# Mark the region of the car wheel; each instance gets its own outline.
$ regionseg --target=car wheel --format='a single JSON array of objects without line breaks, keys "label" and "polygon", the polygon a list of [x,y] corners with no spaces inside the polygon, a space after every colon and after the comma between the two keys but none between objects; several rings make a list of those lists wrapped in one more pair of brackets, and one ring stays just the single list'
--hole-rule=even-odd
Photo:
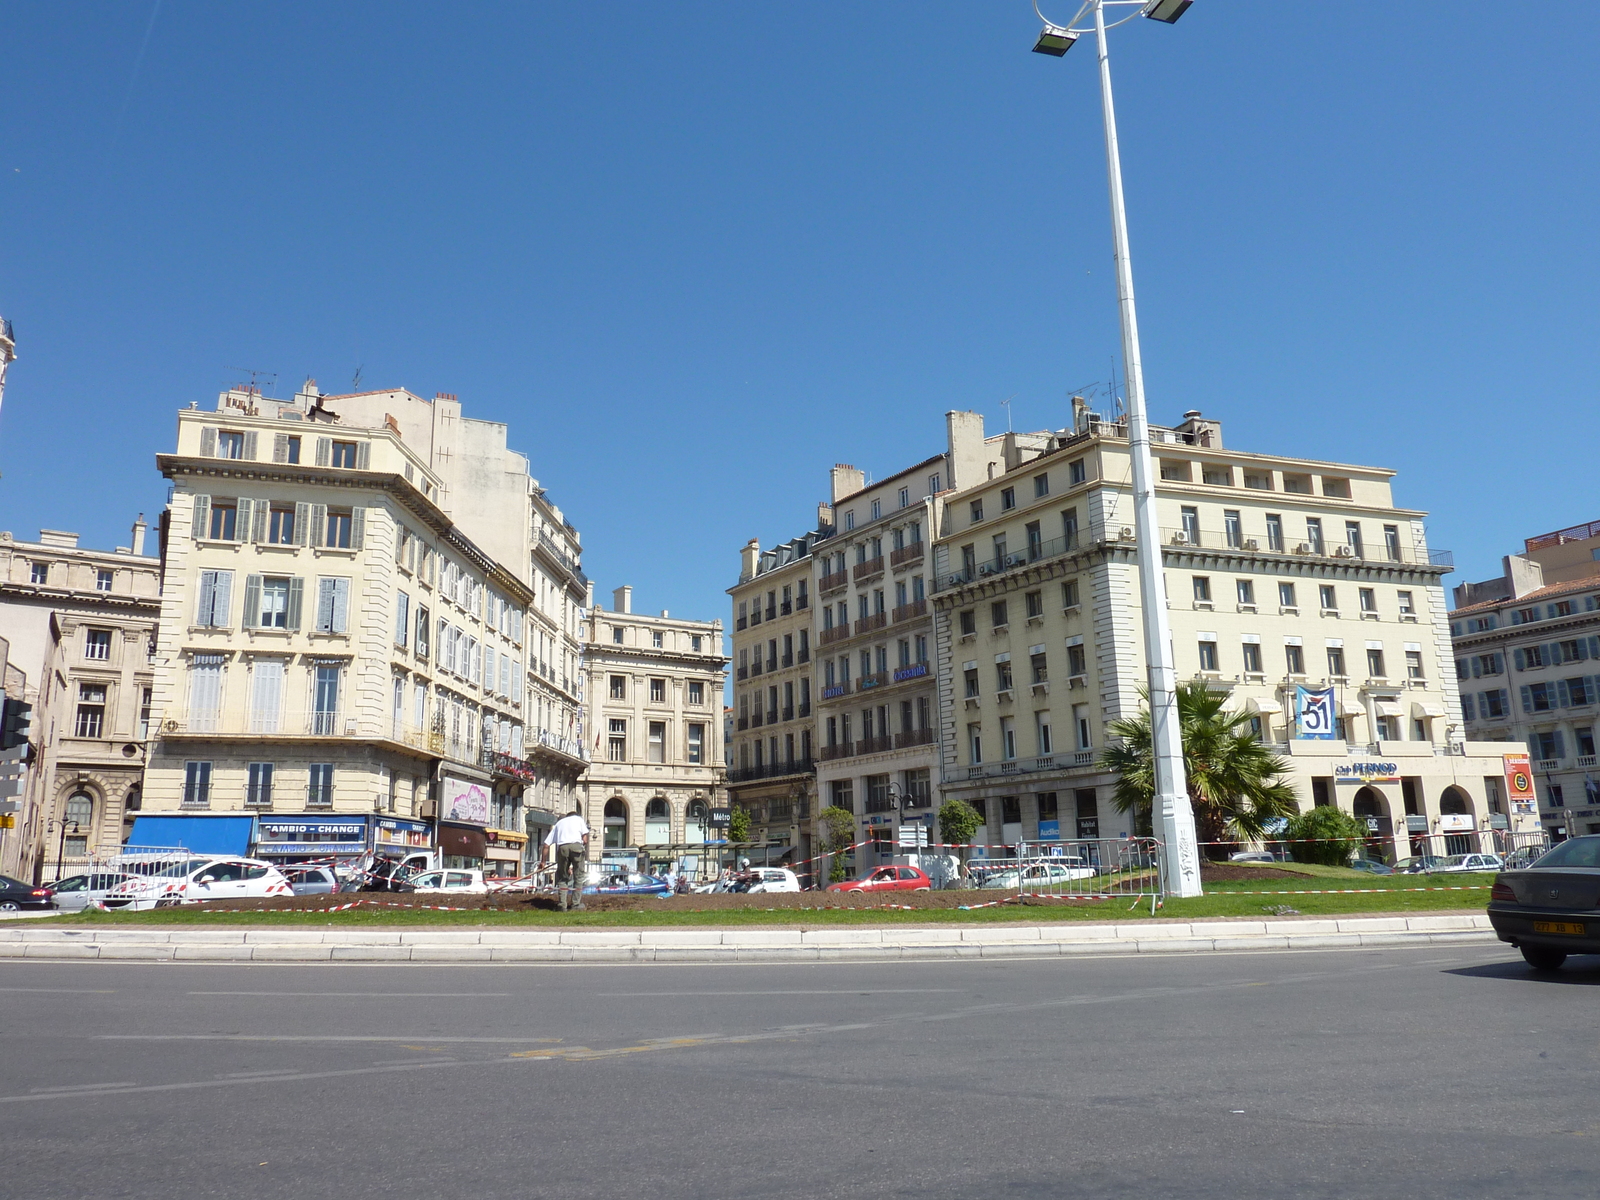
[{"label": "car wheel", "polygon": [[912,889],[914,893],[924,893],[932,891],[930,887],[925,886],[923,887],[919,887]]},{"label": "car wheel", "polygon": [[15,912],[20,911],[20,907],[19,903],[13,900],[0,900],[0,912]]},{"label": "car wheel", "polygon": [[1544,947],[1522,946],[1520,950],[1525,960],[1533,969],[1541,971],[1552,971],[1560,968],[1567,958],[1566,952]]},{"label": "car wheel", "polygon": [[859,896],[863,894],[863,889],[857,888],[847,889],[847,894],[850,895]]}]

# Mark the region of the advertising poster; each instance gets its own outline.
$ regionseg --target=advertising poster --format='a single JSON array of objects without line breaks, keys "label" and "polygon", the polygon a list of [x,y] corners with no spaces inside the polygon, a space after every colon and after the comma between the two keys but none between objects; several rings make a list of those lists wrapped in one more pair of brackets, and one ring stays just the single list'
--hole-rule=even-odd
[{"label": "advertising poster", "polygon": [[486,786],[478,782],[447,776],[442,779],[441,819],[487,826],[490,806],[490,791]]},{"label": "advertising poster", "polygon": [[1536,797],[1529,757],[1525,754],[1503,755],[1504,773],[1512,812],[1521,815],[1532,815],[1536,808]]},{"label": "advertising poster", "polygon": [[1297,737],[1304,739],[1331,740],[1336,739],[1336,727],[1333,688],[1316,690],[1296,686]]}]

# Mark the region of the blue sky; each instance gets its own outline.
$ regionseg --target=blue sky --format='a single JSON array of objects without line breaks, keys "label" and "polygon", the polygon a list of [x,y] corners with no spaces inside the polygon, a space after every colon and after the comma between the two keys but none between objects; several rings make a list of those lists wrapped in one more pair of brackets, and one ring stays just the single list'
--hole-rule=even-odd
[{"label": "blue sky", "polygon": [[[469,414],[499,420],[585,537],[585,565],[601,592],[631,582],[637,608],[722,616],[745,539],[770,543],[806,529],[834,461],[884,475],[939,449],[945,409],[974,408],[1003,430],[1008,396],[1018,429],[1066,424],[1068,388],[1108,378],[1118,347],[1094,61],[1087,42],[1060,61],[1028,53],[1037,25],[1027,2],[600,5],[6,3],[0,127],[0,306],[20,338],[0,423],[0,529],[72,528],[97,547],[124,542],[133,516],[165,502],[153,456],[171,444],[174,411],[257,369],[276,372],[281,396],[301,380],[458,393]],[[1397,501],[1429,511],[1432,544],[1455,551],[1460,579],[1488,577],[1526,535],[1600,517],[1595,480],[1600,144],[1599,12],[1570,2],[1512,26],[1502,5],[1348,5],[1200,0],[1176,27],[1136,20],[1112,46],[1150,404],[1158,422],[1194,407],[1223,420],[1230,445],[1398,468]]]}]

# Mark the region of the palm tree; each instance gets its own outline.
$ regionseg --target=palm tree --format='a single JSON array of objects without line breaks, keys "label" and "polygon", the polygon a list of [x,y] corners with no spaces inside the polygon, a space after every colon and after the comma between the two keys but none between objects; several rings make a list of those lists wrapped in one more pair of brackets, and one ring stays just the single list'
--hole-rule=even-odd
[{"label": "palm tree", "polygon": [[[1268,821],[1299,812],[1294,789],[1284,778],[1289,769],[1285,761],[1270,752],[1248,728],[1249,714],[1225,709],[1225,696],[1211,691],[1202,679],[1179,685],[1176,694],[1188,792],[1195,816],[1198,839],[1211,854],[1221,857],[1222,843],[1235,840],[1258,840],[1265,835]],[[1147,704],[1138,716],[1112,722],[1107,729],[1119,742],[1106,750],[1100,764],[1119,775],[1112,801],[1120,811],[1150,818],[1154,791],[1151,720],[1146,689],[1140,691]]]}]

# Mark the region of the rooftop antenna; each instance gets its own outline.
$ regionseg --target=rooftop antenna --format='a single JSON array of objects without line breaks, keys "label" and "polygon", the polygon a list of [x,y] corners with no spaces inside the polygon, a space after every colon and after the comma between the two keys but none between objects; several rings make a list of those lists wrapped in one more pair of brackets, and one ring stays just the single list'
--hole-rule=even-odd
[{"label": "rooftop antenna", "polygon": [[1012,396],[1000,402],[1006,411],[1008,433],[1012,432],[1012,424],[1011,401],[1015,398],[1016,392]]},{"label": "rooftop antenna", "polygon": [[228,367],[227,370],[250,376],[249,388],[253,394],[263,394],[259,385],[259,381],[266,380],[268,388],[275,387],[278,376],[277,372],[271,372],[246,368]]},{"label": "rooftop antenna", "polygon": [[352,383],[351,387],[353,392],[359,391],[362,375],[363,365],[358,365],[355,371],[352,379]]}]

